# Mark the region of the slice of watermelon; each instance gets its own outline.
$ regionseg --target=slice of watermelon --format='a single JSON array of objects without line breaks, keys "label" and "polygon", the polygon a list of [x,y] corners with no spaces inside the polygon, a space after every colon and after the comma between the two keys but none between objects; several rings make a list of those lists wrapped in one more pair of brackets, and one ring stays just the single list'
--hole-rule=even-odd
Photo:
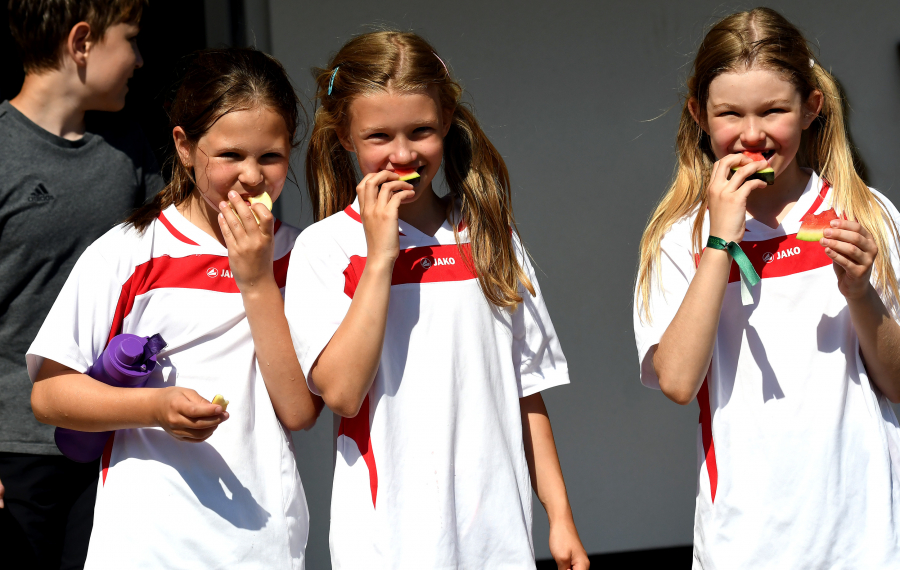
[{"label": "slice of watermelon", "polygon": [[397,168],[393,171],[400,176],[399,180],[404,181],[408,181],[416,179],[420,177],[419,173],[413,168],[405,169],[401,169]]},{"label": "slice of watermelon", "polygon": [[[746,180],[754,180],[756,179],[764,181],[769,185],[774,184],[774,179],[775,177],[774,170],[769,166],[752,175],[748,176]],[[743,151],[742,154],[754,161],[765,161],[765,158],[761,152],[749,151]],[[732,168],[733,172],[737,171],[739,167]]]},{"label": "slice of watermelon", "polygon": [[817,242],[823,238],[825,229],[830,227],[830,221],[839,218],[833,208],[816,215],[810,214],[804,217],[800,228],[796,236],[797,240],[812,242]]}]

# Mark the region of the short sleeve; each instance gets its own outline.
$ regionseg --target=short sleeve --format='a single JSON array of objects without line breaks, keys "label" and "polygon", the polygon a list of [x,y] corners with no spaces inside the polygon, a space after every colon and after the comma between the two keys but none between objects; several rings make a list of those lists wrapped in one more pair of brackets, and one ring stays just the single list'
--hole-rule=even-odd
[{"label": "short sleeve", "polygon": [[356,285],[353,279],[355,267],[333,240],[318,240],[325,243],[313,243],[308,230],[299,237],[293,250],[285,287],[285,311],[295,351],[311,391],[316,394],[320,394],[310,374],[311,368],[340,325],[350,307],[352,291],[348,289],[348,284]]},{"label": "short sleeve", "polygon": [[523,300],[512,315],[513,342],[512,349],[520,399],[556,386],[570,383],[567,363],[541,292],[534,270],[516,235],[514,242],[517,252],[518,260],[531,282],[535,292],[534,296],[520,283],[519,293]]},{"label": "short sleeve", "polygon": [[695,263],[691,240],[691,231],[690,224],[683,221],[673,226],[663,238],[661,242],[658,270],[655,266],[651,275],[651,283],[647,315],[644,311],[644,305],[639,289],[636,287],[633,308],[633,320],[640,367],[641,382],[647,387],[659,389],[659,381],[652,363],[653,356],[660,340],[680,307],[695,272]]},{"label": "short sleeve", "polygon": [[108,262],[100,256],[96,247],[92,245],[79,258],[26,354],[26,360],[29,376],[33,382],[44,360],[50,359],[81,373],[85,373],[104,350],[108,341],[121,286]]}]

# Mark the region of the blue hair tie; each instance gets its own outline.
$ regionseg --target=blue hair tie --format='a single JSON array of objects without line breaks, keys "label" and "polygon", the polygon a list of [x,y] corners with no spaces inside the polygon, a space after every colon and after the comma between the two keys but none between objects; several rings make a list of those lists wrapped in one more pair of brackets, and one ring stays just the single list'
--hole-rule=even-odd
[{"label": "blue hair tie", "polygon": [[327,92],[327,94],[329,97],[332,93],[334,80],[337,72],[340,66],[336,66],[333,71],[331,75]]}]

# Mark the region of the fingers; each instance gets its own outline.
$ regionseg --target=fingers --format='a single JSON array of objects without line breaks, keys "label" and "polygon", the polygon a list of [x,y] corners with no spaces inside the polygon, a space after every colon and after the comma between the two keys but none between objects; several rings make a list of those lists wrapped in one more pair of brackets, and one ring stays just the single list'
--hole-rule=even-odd
[{"label": "fingers", "polygon": [[5,506],[4,500],[5,488],[2,483],[1,481],[0,483],[0,509],[4,508]]},{"label": "fingers", "polygon": [[[826,248],[826,252],[836,262],[849,269],[842,261],[846,261],[863,267],[866,272],[873,264],[878,252],[877,246],[862,226],[856,222],[844,220],[833,220],[831,228],[826,229],[824,233],[825,237],[819,242]],[[836,255],[831,255],[829,251]]]},{"label": "fingers", "polygon": [[258,203],[250,205],[250,208],[256,215],[259,220],[258,229],[265,235],[269,236],[274,235],[274,223],[275,219],[273,214],[265,205]]},{"label": "fingers", "polygon": [[384,170],[374,173],[370,173],[365,176],[357,187],[357,192],[360,199],[360,208],[362,214],[363,209],[375,205],[379,193],[379,189],[385,182],[398,180],[400,176],[393,172]]},{"label": "fingers", "polygon": [[214,427],[203,429],[189,429],[191,428],[174,429],[170,432],[175,438],[181,441],[198,443],[206,440],[213,434],[218,426],[212,426]]},{"label": "fingers", "polygon": [[[181,394],[182,398],[176,398],[173,402],[173,408],[179,413],[187,418],[198,421],[214,418],[217,418],[228,415],[220,405],[212,403],[202,397],[193,390],[189,389],[181,389]],[[193,425],[189,427],[206,427]]]}]

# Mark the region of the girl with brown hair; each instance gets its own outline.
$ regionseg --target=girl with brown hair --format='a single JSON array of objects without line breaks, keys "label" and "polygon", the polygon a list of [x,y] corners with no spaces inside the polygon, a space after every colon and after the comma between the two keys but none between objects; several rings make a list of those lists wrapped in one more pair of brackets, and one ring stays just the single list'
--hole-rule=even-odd
[{"label": "girl with brown hair", "polygon": [[678,164],[674,180],[649,221],[640,245],[640,264],[635,293],[634,322],[643,383],[683,405],[697,398],[701,410],[698,434],[699,468],[694,544],[694,568],[897,568],[900,558],[900,428],[889,401],[900,402],[900,327],[897,322],[898,212],[884,196],[866,186],[855,169],[838,83],[819,63],[799,30],[772,9],[760,8],[726,17],[709,30],[696,55],[677,138]]},{"label": "girl with brown hair", "polygon": [[[152,201],[95,242],[82,254],[28,353],[28,369],[34,382],[31,404],[41,422],[85,432],[113,431],[101,458],[102,471],[86,568],[140,567],[234,567],[240,565],[288,570],[303,567],[308,521],[305,499],[287,431],[311,427],[321,408],[321,400],[309,393],[290,343],[290,332],[283,312],[282,293],[290,252],[299,231],[275,220],[264,204],[247,205],[265,194],[276,200],[284,187],[299,122],[297,98],[282,66],[272,58],[251,48],[202,51],[190,63],[169,111],[175,147],[170,184]],[[159,334],[167,345],[157,356],[146,388],[125,388],[106,385],[87,375],[114,337],[126,334],[144,337]],[[135,351],[125,363],[135,363]]]},{"label": "girl with brown hair", "polygon": [[[347,42],[324,69],[315,70],[318,103],[306,161],[308,191],[318,221],[300,235],[290,269],[285,308],[298,356],[310,386],[340,418],[329,538],[334,568],[533,568],[531,486],[536,491],[550,518],[550,549],[560,568],[587,569],[589,564],[573,521],[547,413],[539,391],[569,382],[567,366],[533,272],[518,236],[512,212],[509,179],[503,159],[461,100],[462,90],[432,46],[414,33],[388,32],[364,34]],[[433,183],[442,165],[450,192],[444,199],[436,195]]]}]

